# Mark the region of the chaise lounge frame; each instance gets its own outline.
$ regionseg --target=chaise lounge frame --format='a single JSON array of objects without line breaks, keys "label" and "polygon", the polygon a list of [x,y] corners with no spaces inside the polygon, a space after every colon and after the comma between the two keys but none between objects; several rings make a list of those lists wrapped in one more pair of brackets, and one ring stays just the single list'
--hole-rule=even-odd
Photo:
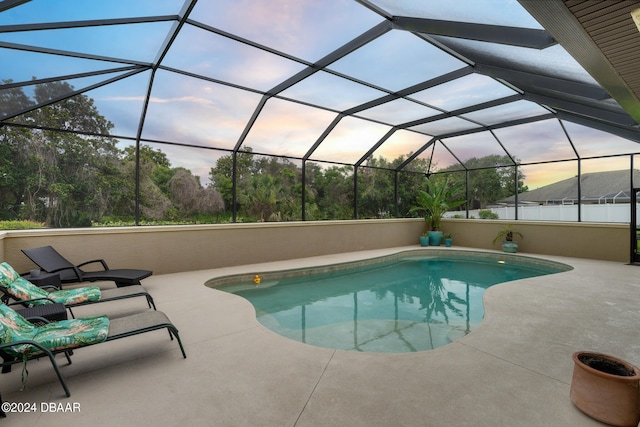
[{"label": "chaise lounge frame", "polygon": [[[148,307],[157,310],[155,303],[152,297],[142,285],[133,285],[125,287],[100,290],[101,298],[97,301],[87,301],[79,303],[65,305],[72,317],[72,318],[76,318],[71,308],[88,305],[124,299],[144,296],[147,301]],[[19,299],[8,291],[4,286],[0,285],[0,291],[4,294],[0,299],[1,301],[6,303],[11,299],[26,306],[33,301],[41,300],[43,298],[39,298],[26,300]],[[51,288],[55,290],[58,288],[47,286],[42,286],[43,289]],[[45,299],[53,303],[56,302],[49,297]]]},{"label": "chaise lounge frame", "polygon": [[[51,246],[37,247],[39,248],[22,249],[23,253],[44,271],[48,273],[59,273],[61,278],[61,283],[70,283],[104,281],[114,281],[118,287],[134,285],[141,285],[140,281],[152,275],[152,271],[135,269],[110,269],[104,259],[97,259],[91,260],[75,265],[65,258]],[[80,268],[91,264],[99,264],[102,270],[94,271],[85,271]]]},{"label": "chaise lounge frame", "polygon": [[[172,341],[175,337],[179,345],[183,358],[187,357],[177,329],[163,312],[157,311],[148,311],[118,318],[109,319],[109,330],[105,342],[162,329],[167,329]],[[39,343],[31,340],[24,340],[0,344],[0,350],[18,345],[28,344],[41,350],[42,352],[27,358],[29,360],[48,357],[67,397],[70,397],[71,394],[65,380],[60,371],[55,359],[55,354],[64,353],[68,361],[68,365],[72,363],[69,355],[71,350],[76,350],[82,348],[82,346],[71,349],[62,349],[53,351]],[[3,366],[9,364],[21,363],[23,359],[15,359],[15,360],[3,362]],[[92,344],[84,347],[87,347],[98,344]]]}]

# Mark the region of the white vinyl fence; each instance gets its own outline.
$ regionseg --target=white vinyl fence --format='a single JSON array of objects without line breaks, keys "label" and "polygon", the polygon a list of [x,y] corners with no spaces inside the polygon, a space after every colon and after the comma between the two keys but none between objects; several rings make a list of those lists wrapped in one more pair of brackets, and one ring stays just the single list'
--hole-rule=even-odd
[{"label": "white vinyl fence", "polygon": [[[538,205],[534,206],[522,206],[518,207],[518,219],[523,220],[566,221],[578,221],[578,205]],[[619,204],[586,204],[581,206],[582,216],[581,220],[588,222],[602,222],[629,223],[631,215],[630,204],[621,203]],[[500,219],[511,220],[515,219],[515,207],[501,207],[499,208],[490,208],[491,211],[499,215]],[[471,210],[469,213],[470,218],[480,218],[479,210]],[[450,212],[445,216],[450,217],[462,214],[460,212]],[[638,212],[640,212],[640,206],[638,206]]]}]

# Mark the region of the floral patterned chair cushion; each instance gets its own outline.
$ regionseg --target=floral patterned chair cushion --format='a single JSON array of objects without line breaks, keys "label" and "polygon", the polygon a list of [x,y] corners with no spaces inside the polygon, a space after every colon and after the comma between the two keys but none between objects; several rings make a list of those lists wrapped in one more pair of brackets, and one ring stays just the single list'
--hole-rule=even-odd
[{"label": "floral patterned chair cushion", "polygon": [[0,286],[5,286],[12,282],[20,276],[8,263],[4,262],[0,264]]},{"label": "floral patterned chair cushion", "polygon": [[22,277],[7,263],[3,262],[0,266],[0,284],[11,296],[17,300],[37,300],[29,302],[32,305],[38,305],[49,304],[52,300],[57,303],[61,303],[65,305],[72,305],[86,302],[99,301],[101,297],[101,292],[99,286],[92,286],[74,289],[60,290],[49,292],[39,287],[34,285]]},{"label": "floral patterned chair cushion", "polygon": [[[32,324],[5,304],[0,304],[0,345],[25,340],[32,340],[53,351],[57,351],[95,344],[106,340],[109,328],[109,320],[107,316],[100,316],[54,322],[39,327]],[[12,356],[29,356],[41,353],[39,349],[29,344],[21,344],[3,349]]]}]

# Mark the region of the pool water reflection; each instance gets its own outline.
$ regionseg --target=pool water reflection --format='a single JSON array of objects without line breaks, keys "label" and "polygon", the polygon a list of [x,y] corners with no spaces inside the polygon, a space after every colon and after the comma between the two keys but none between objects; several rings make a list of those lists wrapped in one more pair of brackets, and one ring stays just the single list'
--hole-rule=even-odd
[{"label": "pool water reflection", "polygon": [[485,290],[494,284],[569,270],[569,266],[552,263],[527,263],[515,258],[510,259],[459,255],[446,257],[413,254],[406,257],[328,272],[264,276],[259,284],[242,281],[214,287],[244,297],[254,305],[258,321],[266,327],[283,336],[312,345],[337,349],[372,352],[412,352],[433,349],[447,344],[470,333],[482,320],[484,315],[482,297]]}]

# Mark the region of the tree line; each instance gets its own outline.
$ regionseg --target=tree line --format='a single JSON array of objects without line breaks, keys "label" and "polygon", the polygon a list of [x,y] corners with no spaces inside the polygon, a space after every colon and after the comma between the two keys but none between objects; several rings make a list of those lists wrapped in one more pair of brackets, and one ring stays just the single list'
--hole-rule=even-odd
[{"label": "tree line", "polygon": [[[248,146],[243,151],[224,155],[209,169],[208,184],[203,185],[200,178],[184,167],[174,167],[165,153],[148,145],[118,147],[118,140],[109,135],[114,125],[99,112],[92,99],[81,94],[36,109],[33,107],[72,93],[73,89],[66,81],[36,84],[32,99],[18,86],[0,91],[0,118],[21,110],[25,112],[0,125],[0,220],[20,219],[45,223],[49,227],[78,227],[96,225],[123,225],[139,223],[211,223],[235,221],[275,221],[402,217],[408,215],[415,199],[416,189],[422,187],[425,173],[397,172],[394,170],[407,159],[404,155],[390,161],[381,157],[370,157],[361,167],[313,162],[301,164],[287,158],[254,154]],[[505,164],[509,159],[496,157],[469,160],[483,168],[466,174],[454,173],[455,167],[441,170],[456,179],[470,182],[470,201],[480,206],[513,194],[515,187],[513,174],[506,168],[488,167]],[[415,170],[427,171],[430,167],[425,159],[415,159],[412,164]],[[524,178],[518,176],[519,189]]]}]

